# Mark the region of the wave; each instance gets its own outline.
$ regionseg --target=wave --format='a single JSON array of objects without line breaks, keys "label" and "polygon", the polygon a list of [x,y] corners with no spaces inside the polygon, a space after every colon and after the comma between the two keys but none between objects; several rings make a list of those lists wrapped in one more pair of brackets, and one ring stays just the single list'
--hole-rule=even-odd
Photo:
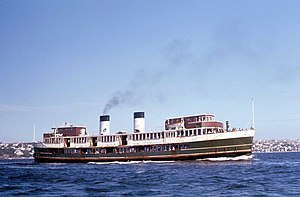
[{"label": "wave", "polygon": [[253,156],[254,155],[241,155],[243,156],[231,157],[225,157],[209,158],[201,159],[197,159],[197,161],[214,161],[218,162],[223,161],[240,161],[251,160]]},{"label": "wave", "polygon": [[[111,164],[129,165],[130,164],[139,164],[144,163],[142,164],[153,163],[158,163],[156,164],[165,163],[173,163],[177,162],[173,160],[163,161],[143,160],[144,161],[127,161],[119,162],[121,161],[103,162],[88,162],[88,164],[106,165]],[[253,155],[242,155],[244,156],[230,157],[222,157],[210,158],[198,159],[195,161],[211,161],[215,162],[230,161],[247,161],[252,159],[253,157]]]},{"label": "wave", "polygon": [[109,162],[87,162],[90,164],[107,165],[105,164],[119,164],[123,165],[126,164],[124,165],[129,164],[136,164],[145,163],[143,164],[150,163],[172,163],[176,162],[172,160],[170,161],[156,161],[148,160],[145,160],[141,161],[131,161],[121,162],[117,161]]},{"label": "wave", "polygon": [[135,164],[142,163],[142,161],[128,161],[124,162],[115,161],[111,162],[88,162],[88,164],[95,164],[100,165],[115,164],[120,164],[124,165],[125,164]]},{"label": "wave", "polygon": [[142,162],[145,163],[174,163],[175,161],[174,160],[164,161],[154,161],[150,160],[146,160]]}]

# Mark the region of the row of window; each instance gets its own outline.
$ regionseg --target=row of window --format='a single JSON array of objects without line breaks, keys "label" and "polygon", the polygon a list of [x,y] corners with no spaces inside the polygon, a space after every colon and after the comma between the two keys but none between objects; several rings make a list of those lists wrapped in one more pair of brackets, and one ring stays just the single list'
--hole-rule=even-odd
[{"label": "row of window", "polygon": [[45,138],[44,141],[45,143],[56,144],[62,143],[62,140],[64,139],[60,138]]},{"label": "row of window", "polygon": [[[59,137],[57,138],[44,138],[44,142],[46,143],[57,144],[55,143],[59,144],[57,143],[63,143],[64,138],[59,138]],[[71,140],[72,143],[85,143],[89,142],[89,137],[77,137],[75,138],[71,138]],[[69,143],[70,141],[67,142]],[[69,141],[70,139],[68,139]]]},{"label": "row of window", "polygon": [[159,145],[151,146],[135,147],[123,148],[119,148],[118,153],[122,153],[137,152],[155,152],[166,151],[170,151],[181,150],[189,148],[189,145],[185,144],[180,144],[182,145]]},{"label": "row of window", "polygon": [[171,151],[188,149],[189,147],[190,146],[186,144],[182,144],[180,145],[165,145],[145,146],[137,147],[117,148],[111,148],[113,147],[105,148],[85,149],[84,148],[80,149],[64,149],[63,152],[65,154],[98,154],[117,153],[121,154],[126,153],[146,152],[152,152]]},{"label": "row of window", "polygon": [[153,140],[160,139],[164,138],[164,132],[159,132],[161,133],[150,133],[134,134],[129,136],[129,140],[135,141],[142,140]]},{"label": "row of window", "polygon": [[215,121],[215,117],[213,116],[196,116],[192,117],[182,118],[169,119],[165,122],[168,124],[171,124],[183,122],[184,120],[188,122],[193,122],[208,121]]},{"label": "row of window", "polygon": [[97,139],[101,142],[113,142],[118,141],[119,137],[120,136],[101,136],[100,139]]},{"label": "row of window", "polygon": [[216,129],[197,129],[183,130],[167,132],[157,133],[152,133],[134,134],[129,136],[129,140],[137,141],[140,140],[152,140],[166,138],[183,137],[187,137],[201,135],[216,133],[222,133],[225,131],[222,129],[214,128]]},{"label": "row of window", "polygon": [[72,141],[74,143],[84,143],[89,142],[89,138],[83,137],[76,137],[78,138],[73,138]]},{"label": "row of window", "polygon": [[[188,130],[170,131],[166,132],[150,133],[142,133],[129,135],[129,140],[135,141],[150,140],[156,140],[165,138],[186,137],[202,135],[216,133],[222,133],[225,131],[222,129],[214,128],[216,129],[192,129]],[[120,137],[121,136],[109,135],[108,136],[104,136],[98,137],[98,141],[103,142],[101,143],[114,142],[119,141]],[[89,137],[74,137],[76,138],[71,138],[71,142],[74,143],[85,143],[89,142]],[[48,143],[61,143],[60,138],[45,138],[45,142]]]}]

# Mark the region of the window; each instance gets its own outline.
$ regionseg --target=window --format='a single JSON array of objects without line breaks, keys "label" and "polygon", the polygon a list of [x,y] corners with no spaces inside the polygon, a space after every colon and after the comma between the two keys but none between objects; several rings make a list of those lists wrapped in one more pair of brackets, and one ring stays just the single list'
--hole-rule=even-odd
[{"label": "window", "polygon": [[201,135],[201,129],[198,129],[198,135]]},{"label": "window", "polygon": [[158,146],[157,149],[157,151],[161,151],[161,146]]}]

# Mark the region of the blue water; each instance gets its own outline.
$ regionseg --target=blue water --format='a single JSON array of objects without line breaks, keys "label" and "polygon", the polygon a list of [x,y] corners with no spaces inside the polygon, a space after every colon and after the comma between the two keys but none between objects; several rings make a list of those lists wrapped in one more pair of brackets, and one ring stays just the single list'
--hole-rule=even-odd
[{"label": "blue water", "polygon": [[156,163],[119,163],[103,164],[99,163],[79,164],[36,164],[31,160],[0,160],[0,196],[7,196],[17,195],[22,196],[300,196],[300,152],[296,153],[286,153],[254,154],[251,161],[199,161]]}]

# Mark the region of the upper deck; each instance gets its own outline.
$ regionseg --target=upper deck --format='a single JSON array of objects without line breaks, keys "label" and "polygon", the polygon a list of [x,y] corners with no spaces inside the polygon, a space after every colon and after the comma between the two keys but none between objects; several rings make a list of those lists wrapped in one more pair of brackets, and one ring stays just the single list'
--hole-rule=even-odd
[{"label": "upper deck", "polygon": [[48,132],[43,134],[44,139],[47,138],[53,137],[57,137],[64,136],[62,137],[71,136],[83,136],[87,135],[86,127],[84,126],[80,126],[68,125],[66,122],[64,126],[52,128],[52,132]]},{"label": "upper deck", "polygon": [[223,128],[223,123],[215,120],[215,115],[213,114],[199,114],[201,115],[197,115],[181,117],[166,119],[165,122],[165,130],[171,130],[186,129],[199,128],[206,127]]}]

